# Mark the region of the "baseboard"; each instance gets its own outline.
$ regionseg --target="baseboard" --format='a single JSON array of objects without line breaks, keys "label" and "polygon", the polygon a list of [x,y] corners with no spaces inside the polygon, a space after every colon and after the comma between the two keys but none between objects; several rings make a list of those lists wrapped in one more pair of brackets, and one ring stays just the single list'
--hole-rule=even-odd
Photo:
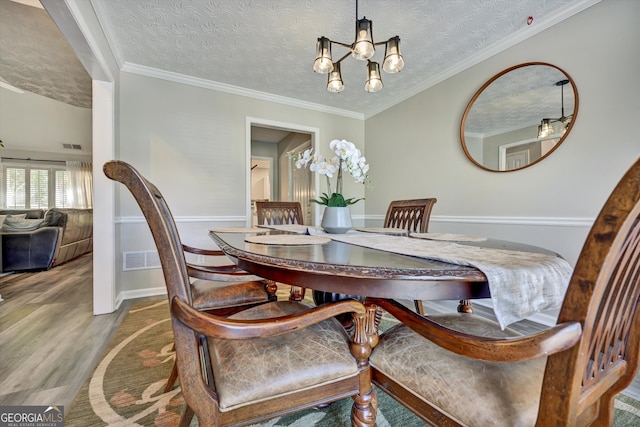
[{"label": "baseboard", "polygon": [[140,298],[160,296],[163,295],[167,295],[166,287],[157,287],[155,288],[148,288],[136,290],[128,291],[124,291],[120,294],[123,300],[127,300]]}]

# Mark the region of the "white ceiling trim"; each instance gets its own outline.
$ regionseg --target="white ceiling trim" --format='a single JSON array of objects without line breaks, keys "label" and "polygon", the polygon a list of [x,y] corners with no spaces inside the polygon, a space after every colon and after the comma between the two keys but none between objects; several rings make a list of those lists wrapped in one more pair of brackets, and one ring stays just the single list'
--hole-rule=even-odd
[{"label": "white ceiling trim", "polygon": [[531,37],[568,18],[600,2],[602,0],[581,0],[564,9],[562,12],[547,19],[535,23],[537,24],[522,29],[511,37],[500,41],[456,64],[455,66],[441,72],[426,80],[421,84],[413,87],[412,90],[391,102],[385,104],[381,104],[374,110],[366,116],[367,119],[376,115],[420,93],[493,56]]},{"label": "white ceiling trim", "polygon": [[217,82],[195,77],[130,63],[126,63],[121,67],[121,71],[165,80],[223,92],[257,99],[315,111],[337,115],[360,120],[365,120],[365,115],[361,113],[313,103],[245,88]]}]

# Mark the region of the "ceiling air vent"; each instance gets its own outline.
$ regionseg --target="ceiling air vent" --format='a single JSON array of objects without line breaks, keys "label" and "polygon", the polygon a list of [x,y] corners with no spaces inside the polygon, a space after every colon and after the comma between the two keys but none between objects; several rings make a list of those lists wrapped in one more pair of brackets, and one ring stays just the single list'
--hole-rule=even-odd
[{"label": "ceiling air vent", "polygon": [[78,144],[74,144],[64,143],[62,144],[64,149],[82,150],[82,146]]}]

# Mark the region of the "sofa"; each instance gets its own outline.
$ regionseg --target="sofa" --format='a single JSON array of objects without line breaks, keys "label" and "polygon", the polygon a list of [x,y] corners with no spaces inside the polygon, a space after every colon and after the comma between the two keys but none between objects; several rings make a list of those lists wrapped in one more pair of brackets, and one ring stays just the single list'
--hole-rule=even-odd
[{"label": "sofa", "polygon": [[53,208],[46,211],[41,209],[19,210],[0,210],[0,214],[4,222],[0,228],[0,257],[1,263],[0,272],[37,271],[45,270],[68,261],[92,251],[93,219],[92,209]]}]

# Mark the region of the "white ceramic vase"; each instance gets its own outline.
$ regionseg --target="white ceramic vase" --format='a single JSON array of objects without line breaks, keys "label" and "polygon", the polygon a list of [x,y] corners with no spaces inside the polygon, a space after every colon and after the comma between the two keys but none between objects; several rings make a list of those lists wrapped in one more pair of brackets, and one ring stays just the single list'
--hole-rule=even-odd
[{"label": "white ceramic vase", "polygon": [[348,207],[326,207],[323,216],[321,224],[322,228],[327,232],[333,234],[341,234],[345,233],[352,228],[352,223],[350,211]]}]

